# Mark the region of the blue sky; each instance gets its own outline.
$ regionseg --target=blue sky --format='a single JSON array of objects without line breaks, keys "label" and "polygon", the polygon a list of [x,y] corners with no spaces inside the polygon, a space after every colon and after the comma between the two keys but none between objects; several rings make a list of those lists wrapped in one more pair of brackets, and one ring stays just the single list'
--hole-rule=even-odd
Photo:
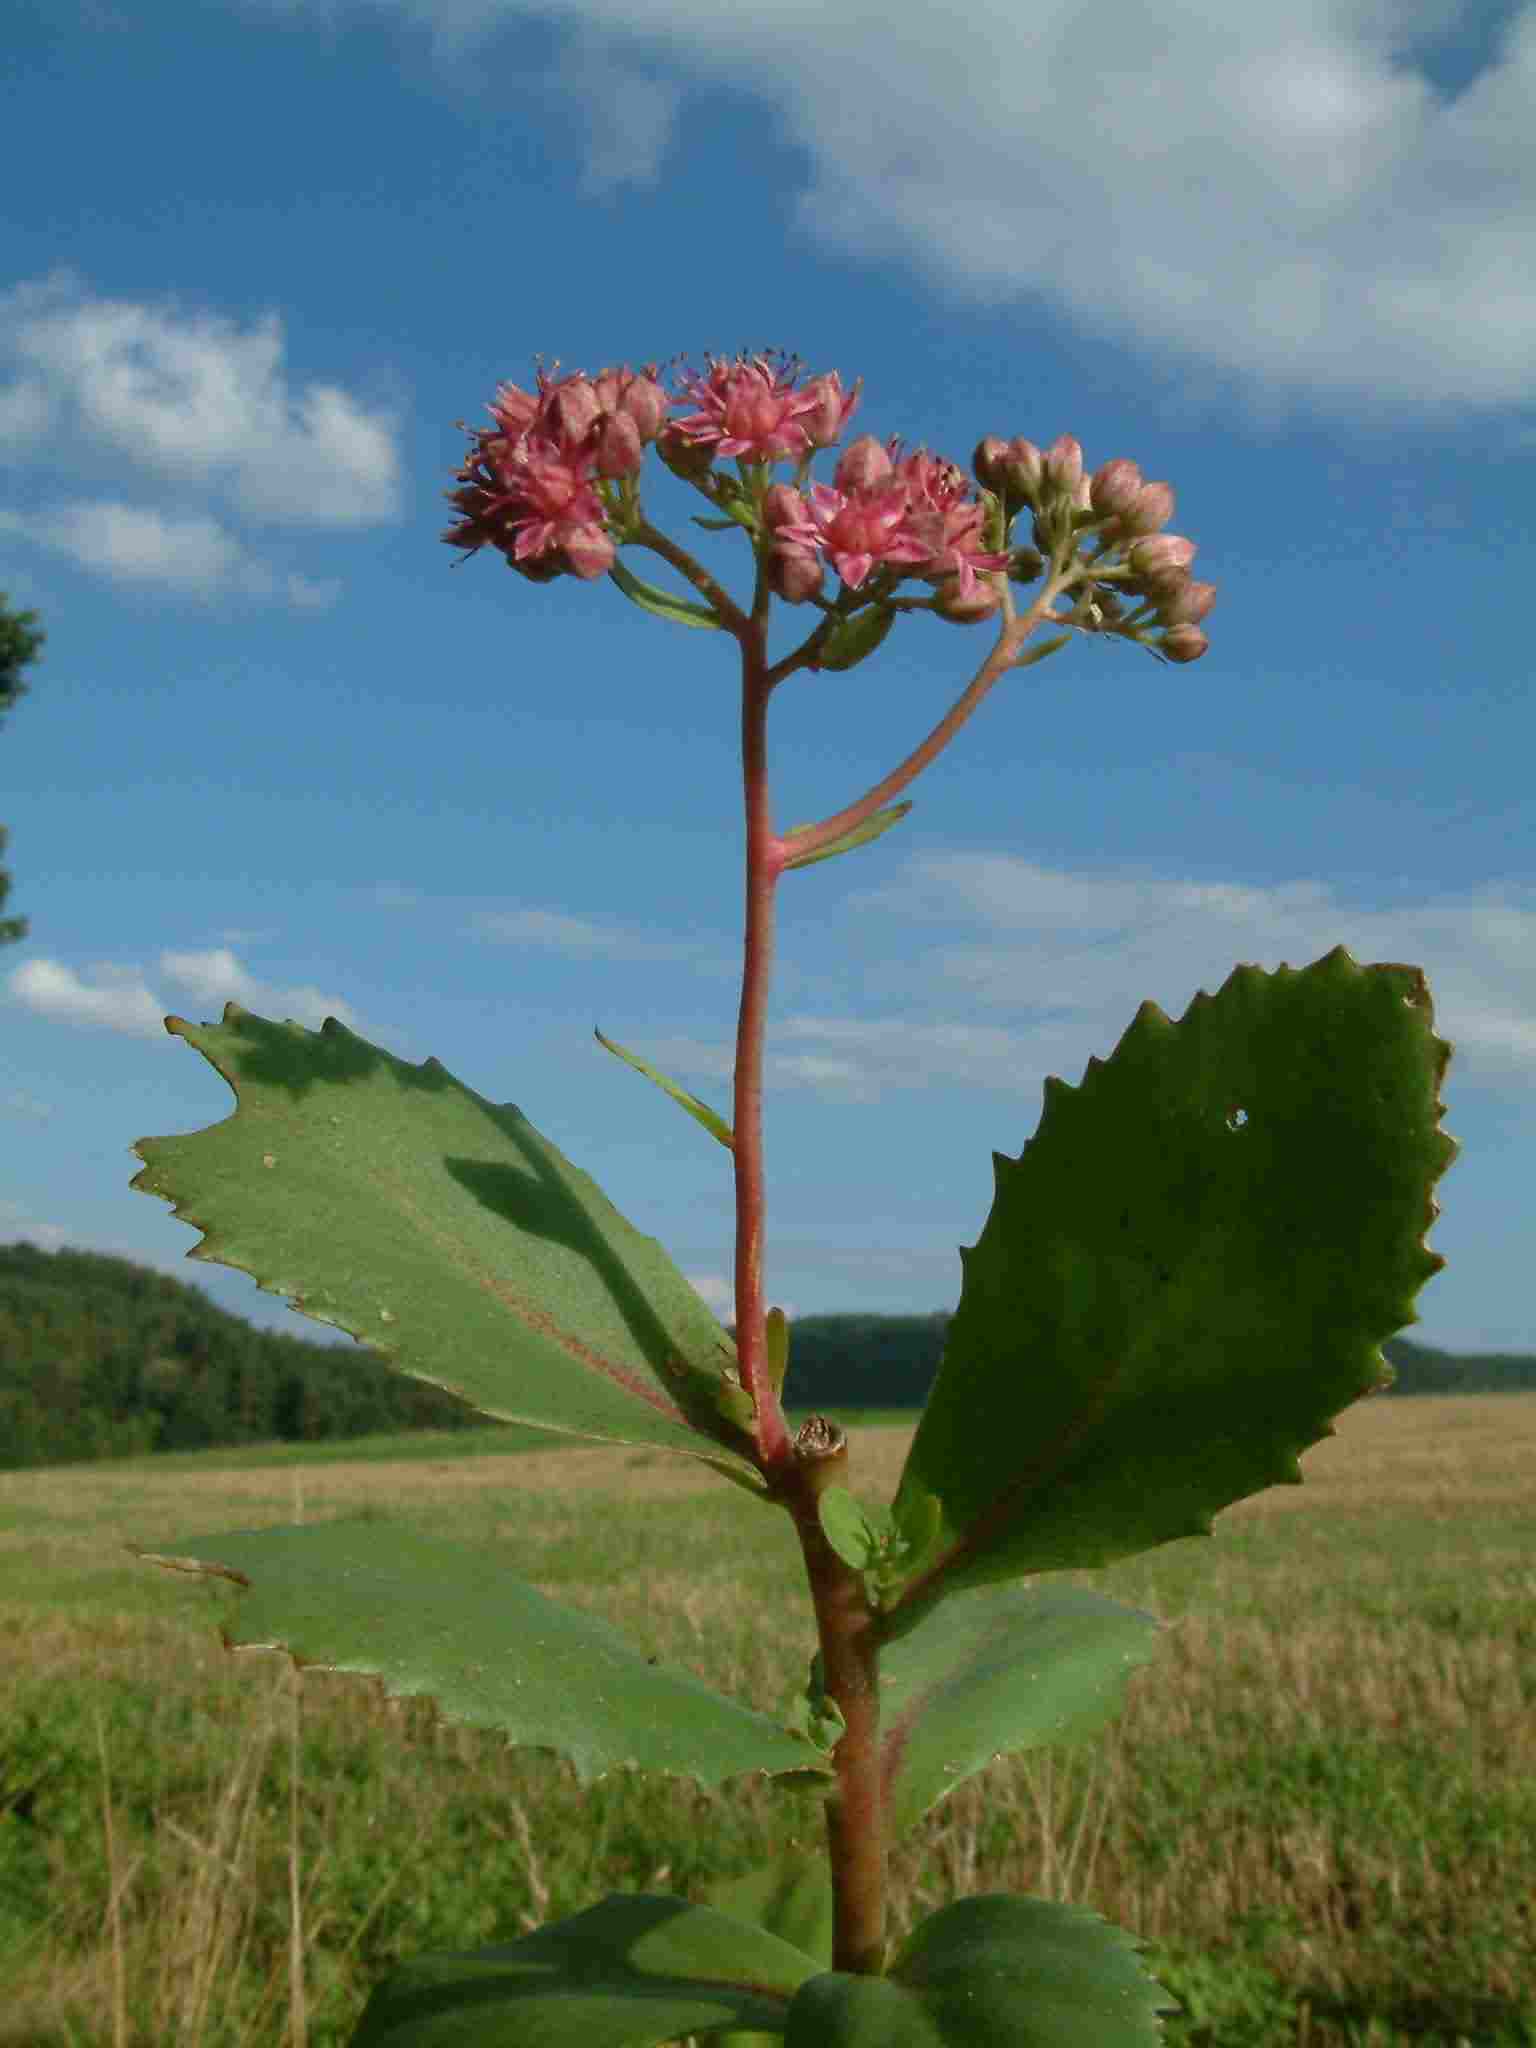
[{"label": "blue sky", "polygon": [[[1430,1243],[1451,1262],[1421,1295],[1418,1337],[1460,1349],[1536,1349],[1530,1198],[1536,1147],[1536,899],[1528,596],[1536,488],[1536,8],[1303,0],[1297,6],[980,1],[965,12],[904,7],[446,0],[126,7],[26,0],[9,12],[0,329],[0,591],[41,613],[49,641],[0,740],[0,808],[26,941],[0,954],[0,1238],[121,1252],[192,1280],[260,1323],[321,1336],[242,1275],[184,1259],[196,1233],[130,1186],[133,1141],[222,1119],[230,1092],[160,1017],[217,1018],[226,1000],[314,1026],[330,1013],[405,1059],[434,1055],[480,1094],[517,1103],[729,1316],[732,1201],[728,1155],[591,1037],[594,1024],[727,1109],[739,968],[742,850],[733,644],[644,617],[608,581],[529,584],[487,553],[454,568],[442,495],[499,382],[532,385],[537,354],[567,370],[779,347],[864,389],[850,428],[968,460],[981,435],[1077,436],[1091,466],[1124,454],[1177,491],[1175,520],[1220,592],[1203,661],[1167,667],[1121,641],[1084,639],[1000,684],[878,844],[784,878],[767,1068],[768,1296],[793,1311],[949,1309],[992,1198],[992,1150],[1016,1155],[1037,1121],[1042,1080],[1108,1053],[1145,996],[1176,1015],[1240,961],[1304,964],[1332,947],[1427,968],[1454,1057],[1446,1124],[1462,1145]],[[992,633],[915,618],[853,673],[794,676],[773,698],[773,812],[782,827],[826,815],[861,794],[924,737],[986,655]],[[647,460],[646,509],[741,594],[750,589],[746,540],[689,527],[699,500]],[[780,606],[776,654],[812,623]]]}]

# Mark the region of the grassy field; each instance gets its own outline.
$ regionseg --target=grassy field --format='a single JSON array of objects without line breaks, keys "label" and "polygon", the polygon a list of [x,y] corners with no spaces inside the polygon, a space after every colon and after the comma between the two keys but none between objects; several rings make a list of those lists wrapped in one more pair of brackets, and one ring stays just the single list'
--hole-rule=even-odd
[{"label": "grassy field", "polygon": [[[750,1780],[708,1794],[685,1782],[617,1776],[582,1790],[559,1761],[442,1724],[421,1704],[388,1704],[367,1684],[312,1672],[297,1686],[285,1658],[220,1648],[212,1591],[131,1561],[121,1544],[176,1548],[197,1534],[374,1509],[492,1545],[520,1577],[614,1622],[639,1644],[772,1711],[802,1684],[812,1635],[787,1521],[688,1461],[602,1449],[519,1450],[520,1434],[181,1456],[0,1477],[0,2048],[329,2048],[344,2042],[372,1981],[415,1950],[501,1941],[623,1888],[692,1894],[759,1863],[787,1839],[819,1840],[816,1801]],[[1214,1539],[1189,1539],[1100,1573],[1067,1575],[1176,1621],[1110,1732],[1088,1747],[1003,1761],[959,1788],[896,1853],[893,1908],[898,1929],[957,1894],[1001,1888],[1081,1901],[1148,1940],[1147,1962],[1186,2010],[1165,2024],[1174,2048],[1536,2048],[1536,1394],[1364,1401],[1303,1459],[1305,1486],[1276,1489],[1219,1517]],[[855,1490],[888,1497],[911,1427],[887,1422],[854,1431]]]}]

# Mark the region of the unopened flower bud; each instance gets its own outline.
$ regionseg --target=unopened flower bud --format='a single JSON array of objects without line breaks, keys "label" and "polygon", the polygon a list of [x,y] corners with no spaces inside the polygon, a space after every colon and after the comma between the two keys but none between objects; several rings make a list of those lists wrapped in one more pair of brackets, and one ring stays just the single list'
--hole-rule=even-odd
[{"label": "unopened flower bud", "polygon": [[978,579],[970,598],[962,598],[958,592],[958,578],[950,578],[933,605],[934,615],[948,622],[960,624],[979,623],[995,613],[1001,604],[1001,591],[990,580]]},{"label": "unopened flower bud", "polygon": [[1011,579],[1020,583],[1033,582],[1041,576],[1045,567],[1045,558],[1036,548],[1018,547],[1013,550],[1008,573]]},{"label": "unopened flower bud", "polygon": [[765,526],[772,532],[785,525],[804,524],[810,516],[803,495],[793,487],[782,483],[775,483],[768,488],[763,500],[762,515]]},{"label": "unopened flower bud", "polygon": [[656,437],[666,416],[669,402],[666,393],[654,377],[655,364],[649,364],[643,373],[634,374],[626,370],[606,370],[596,379],[595,388],[604,412],[624,415],[634,422],[643,445],[649,445]]},{"label": "unopened flower bud", "polygon": [[863,377],[857,378],[851,392],[843,395],[839,373],[833,371],[813,380],[806,388],[807,394],[814,392],[817,399],[816,407],[797,414],[796,422],[811,449],[828,448],[835,443],[858,403]]},{"label": "unopened flower bud", "polygon": [[1018,437],[1009,443],[1004,468],[1004,483],[1007,494],[1031,505],[1035,504],[1042,480],[1043,458],[1037,446],[1023,437]]},{"label": "unopened flower bud", "polygon": [[824,580],[824,568],[816,550],[790,543],[772,545],[767,557],[767,578],[771,589],[789,603],[802,603],[819,594]]},{"label": "unopened flower bud", "polygon": [[1116,534],[1125,538],[1155,534],[1166,525],[1173,515],[1175,501],[1172,489],[1166,482],[1153,482],[1143,486],[1132,503],[1116,515]]},{"label": "unopened flower bud", "polygon": [[1217,593],[1214,583],[1185,580],[1177,590],[1160,599],[1157,607],[1159,620],[1167,626],[1193,624],[1203,619],[1213,607]]},{"label": "unopened flower bud", "polygon": [[892,475],[893,465],[890,455],[874,436],[866,434],[854,441],[844,452],[837,465],[834,480],[836,489],[845,493],[854,493],[866,490],[885,482]]},{"label": "unopened flower bud", "polygon": [[596,390],[590,379],[578,373],[556,385],[546,394],[545,411],[561,443],[567,446],[581,444],[601,416],[603,409]]},{"label": "unopened flower bud", "polygon": [[1073,497],[1083,476],[1082,446],[1072,436],[1063,434],[1045,452],[1042,459],[1043,481],[1047,487],[1052,487],[1064,496]]},{"label": "unopened flower bud", "polygon": [[973,452],[972,465],[973,474],[983,487],[1000,495],[1005,493],[1007,488],[1006,467],[1009,445],[996,435],[983,438]]},{"label": "unopened flower bud", "polygon": [[612,479],[633,475],[640,467],[643,454],[643,444],[640,429],[632,417],[623,412],[604,417],[599,434],[596,455],[596,466],[599,476]]},{"label": "unopened flower bud", "polygon": [[1141,473],[1136,463],[1126,458],[1117,458],[1103,464],[1092,476],[1090,486],[1090,500],[1093,511],[1103,516],[1121,513],[1139,497],[1142,486]]},{"label": "unopened flower bud", "polygon": [[1170,661],[1183,664],[1198,660],[1209,648],[1208,637],[1194,624],[1180,624],[1173,627],[1161,637],[1160,650]]},{"label": "unopened flower bud", "polygon": [[692,483],[700,482],[710,471],[714,460],[714,444],[710,441],[692,441],[679,431],[674,423],[669,422],[661,429],[656,442],[657,452],[666,467],[682,480]]},{"label": "unopened flower bud", "polygon": [[1155,578],[1165,578],[1171,572],[1187,573],[1197,549],[1196,544],[1181,535],[1156,534],[1136,542],[1129,551],[1128,562],[1134,576],[1150,588]]}]

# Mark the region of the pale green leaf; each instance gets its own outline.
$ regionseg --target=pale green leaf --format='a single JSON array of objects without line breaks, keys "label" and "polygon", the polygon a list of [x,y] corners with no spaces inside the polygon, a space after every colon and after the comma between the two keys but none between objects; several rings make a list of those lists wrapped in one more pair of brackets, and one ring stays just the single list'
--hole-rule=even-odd
[{"label": "pale green leaf", "polygon": [[1102,1728],[1120,1708],[1132,1669],[1150,1659],[1163,1624],[1154,1616],[1086,1590],[1051,1584],[983,1588],[934,1606],[904,1638],[882,1647],[879,1663],[882,1805],[891,1840],[905,1832],[969,1776],[1004,1754],[1080,1740]]},{"label": "pale green leaf", "polygon": [[607,573],[625,595],[640,608],[669,621],[696,628],[720,629],[721,621],[712,608],[673,595],[637,577],[618,559]]},{"label": "pale green leaf", "polygon": [[678,1103],[728,1149],[734,1151],[734,1135],[729,1125],[702,1101],[631,1051],[607,1039],[601,1031],[594,1029],[594,1035],[600,1044],[653,1082]]},{"label": "pale green leaf", "polygon": [[[784,864],[784,871],[802,868],[836,856],[868,843],[881,836],[910,812],[913,806],[909,800],[887,809],[876,812],[861,824],[824,846],[813,851],[787,860]],[[801,825],[792,828],[785,836],[786,841],[792,841],[796,833],[811,829],[811,825]]]},{"label": "pale green leaf", "polygon": [[544,1747],[567,1757],[583,1780],[621,1766],[688,1776],[712,1785],[738,1773],[802,1771],[810,1766],[805,1745],[768,1717],[718,1694],[691,1675],[652,1663],[603,1620],[558,1605],[512,1575],[499,1552],[424,1534],[408,1524],[379,1518],[351,1518],[189,1538],[190,1556],[136,1550],[146,1562],[245,1588],[228,1604],[227,1639],[234,1645],[287,1651],[302,1666],[375,1677],[390,1697],[427,1696],[446,1719],[498,1731],[514,1744]]},{"label": "pale green leaf", "polygon": [[203,1132],[142,1140],[134,1148],[147,1163],[132,1185],[174,1203],[175,1213],[206,1233],[189,1256],[236,1266],[307,1315],[349,1331],[404,1373],[446,1388],[488,1415],[563,1432],[699,1455],[754,1491],[763,1485],[750,1459],[752,1402],[738,1384],[733,1341],[654,1238],[643,1235],[512,1105],[495,1105],[463,1085],[434,1059],[413,1067],[328,1019],[319,1032],[263,1020],[230,1003],[219,1026],[167,1019],[168,1028],[196,1048],[236,1091],[236,1112]]}]

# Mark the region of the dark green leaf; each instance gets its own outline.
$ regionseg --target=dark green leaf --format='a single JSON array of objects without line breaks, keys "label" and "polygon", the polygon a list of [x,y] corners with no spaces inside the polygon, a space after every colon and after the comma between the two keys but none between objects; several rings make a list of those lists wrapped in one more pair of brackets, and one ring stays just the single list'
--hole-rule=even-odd
[{"label": "dark green leaf", "polygon": [[1137,1961],[1135,1939],[1082,1906],[992,1893],[960,1900],[938,1911],[913,1931],[884,1979],[828,1971],[802,1984],[789,2009],[784,2048],[1006,2048],[1156,2048],[1163,2036],[1157,2013],[1178,2007]]},{"label": "dark green leaf", "polygon": [[897,1526],[910,1532],[939,1501],[940,1526],[897,1606],[897,1628],[942,1592],[1024,1574],[1096,1566],[1186,1536],[1209,1533],[1215,1512],[1269,1486],[1299,1482],[1298,1453],[1332,1433],[1329,1419],[1384,1380],[1380,1342],[1413,1319],[1413,1294],[1444,1261],[1424,1247],[1434,1184],[1456,1149],[1437,1124],[1448,1046],[1434,1035],[1430,997],[1420,970],[1391,964],[1361,968],[1341,947],[1304,970],[1238,967],[1215,997],[1201,993],[1178,1024],[1146,1002],[1107,1063],[1092,1059],[1078,1089],[1047,1079],[1041,1125],[1017,1162],[994,1154],[997,1196],[978,1244],[962,1250],[963,1287],[936,1382],[909,1453],[896,1505]]},{"label": "dark green leaf", "polygon": [[907,1830],[967,1777],[1006,1753],[1079,1740],[1098,1731],[1119,1709],[1131,1669],[1149,1660],[1162,1624],[1155,1616],[1118,1604],[1090,1591],[1054,1584],[984,1588],[936,1605],[903,1638],[882,1648],[880,1659],[882,1800],[891,1840]]},{"label": "dark green leaf", "polygon": [[[706,1902],[735,1919],[759,1925],[813,1959],[825,1970],[831,1964],[833,1931],[833,1905],[829,1866],[825,1854],[814,1854],[792,1847],[774,1861],[742,1877],[710,1888]],[[712,2048],[771,2048],[778,2036],[771,2033],[733,2031],[712,2037]]]},{"label": "dark green leaf", "polygon": [[611,1896],[586,1911],[515,1941],[460,1954],[432,1954],[415,1958],[372,1994],[349,2048],[652,2048],[689,2033],[713,2033],[727,2027],[779,2033],[793,1993],[817,1968],[815,1961],[762,1929],[676,1898],[637,1894]]},{"label": "dark green leaf", "polygon": [[134,1148],[147,1163],[132,1186],[165,1199],[206,1235],[189,1256],[237,1266],[308,1315],[351,1332],[403,1372],[446,1388],[489,1415],[579,1435],[691,1453],[758,1491],[763,1483],[748,1460],[751,1399],[731,1379],[737,1353],[726,1332],[654,1238],[642,1235],[513,1105],[495,1105],[461,1084],[434,1059],[412,1067],[328,1019],[319,1033],[263,1020],[229,1003],[219,1027],[167,1019],[168,1028],[201,1052],[237,1093],[235,1114],[201,1133],[141,1140]]},{"label": "dark green leaf", "polygon": [[834,627],[809,665],[816,670],[847,672],[875,652],[890,632],[896,615],[889,607],[871,604],[842,619]]},{"label": "dark green leaf", "polygon": [[802,1771],[810,1764],[804,1745],[767,1717],[717,1694],[695,1677],[650,1662],[602,1620],[561,1607],[510,1574],[497,1553],[422,1534],[407,1524],[370,1517],[191,1538],[195,1556],[134,1553],[167,1568],[245,1585],[225,1629],[231,1644],[284,1650],[302,1665],[375,1677],[390,1696],[426,1696],[447,1719],[500,1731],[511,1743],[549,1748],[567,1757],[584,1780],[620,1765],[690,1776],[711,1784],[746,1771]]}]

